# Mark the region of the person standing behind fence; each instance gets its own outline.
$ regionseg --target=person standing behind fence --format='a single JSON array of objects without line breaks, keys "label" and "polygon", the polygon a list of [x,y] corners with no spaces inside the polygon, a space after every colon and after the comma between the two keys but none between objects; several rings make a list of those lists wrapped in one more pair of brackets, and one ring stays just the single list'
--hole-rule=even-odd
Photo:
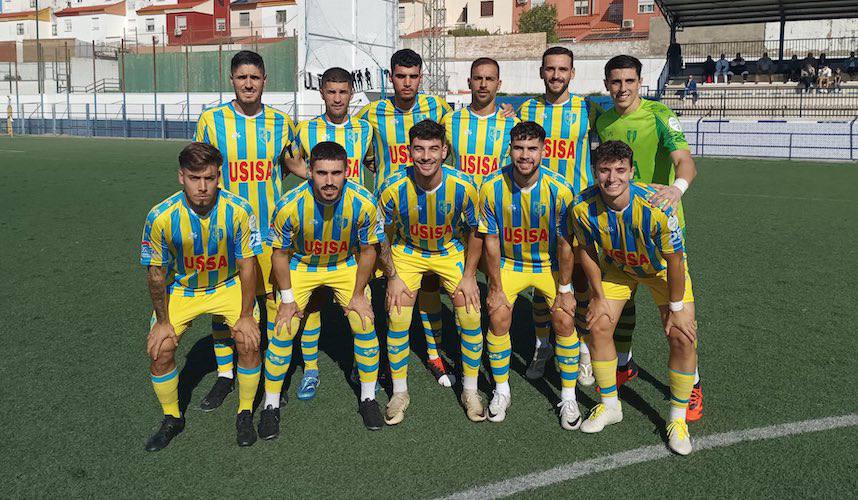
[{"label": "person standing behind fence", "polygon": [[[295,127],[290,117],[281,111],[261,103],[266,79],[265,67],[261,55],[251,51],[240,51],[232,57],[230,69],[230,80],[235,90],[235,99],[223,105],[205,110],[201,115],[198,123],[195,140],[211,144],[220,150],[223,160],[221,167],[221,184],[224,189],[247,200],[252,207],[263,241],[267,238],[272,213],[277,202],[284,192],[282,181],[282,167],[278,159],[282,151],[294,141]],[[211,320],[218,377],[213,387],[199,405],[204,412],[218,408],[233,389],[233,350],[229,337],[229,331],[222,318],[215,316]],[[271,247],[263,245],[263,253],[258,256],[259,268],[257,272],[257,302],[267,310],[267,325],[268,339],[273,336],[274,321],[277,311],[271,274]]]},{"label": "person standing behind fence", "polygon": [[13,124],[13,109],[11,103],[11,97],[7,97],[7,124],[6,129],[7,127],[7,133],[10,137],[14,135]]}]

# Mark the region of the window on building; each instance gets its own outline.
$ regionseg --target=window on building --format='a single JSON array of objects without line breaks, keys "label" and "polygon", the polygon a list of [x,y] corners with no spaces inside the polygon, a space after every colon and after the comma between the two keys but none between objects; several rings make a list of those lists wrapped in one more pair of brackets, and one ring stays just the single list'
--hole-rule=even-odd
[{"label": "window on building", "polygon": [[216,31],[221,32],[226,31],[226,19],[224,18],[219,18],[217,19],[216,20]]},{"label": "window on building", "polygon": [[54,23],[52,26],[51,30],[52,32],[52,36],[57,36],[57,25]]},{"label": "window on building", "polygon": [[187,18],[184,16],[177,16],[176,19],[176,29],[178,30],[185,31],[187,28]]},{"label": "window on building", "polygon": [[406,8],[403,6],[399,6],[398,9],[398,23],[401,23],[400,24],[405,22],[406,14]]},{"label": "window on building", "polygon": [[67,33],[72,31],[72,22],[70,19],[66,19],[65,22],[65,23],[64,31]]},{"label": "window on building", "polygon": [[242,27],[249,27],[250,25],[250,13],[248,12],[243,12],[239,14],[239,26]]},{"label": "window on building", "polygon": [[608,8],[604,17],[605,19],[615,21],[621,21],[623,18],[623,3],[612,3]]},{"label": "window on building", "polygon": [[490,17],[494,15],[494,0],[488,1],[480,1],[480,13],[481,17]]},{"label": "window on building", "polygon": [[287,11],[285,10],[278,10],[280,11],[276,11],[276,23],[280,25],[286,24],[288,21]]},{"label": "window on building", "polygon": [[31,9],[35,9],[36,7],[36,0],[30,0],[30,7]]},{"label": "window on building", "polygon": [[17,23],[17,35],[24,35],[24,23]]},{"label": "window on building", "polygon": [[638,13],[654,13],[654,0],[638,0]]},{"label": "window on building", "polygon": [[574,15],[579,16],[586,16],[590,15],[590,0],[574,0]]},{"label": "window on building", "polygon": [[100,18],[98,17],[92,17],[91,20],[91,31],[99,31],[100,29]]},{"label": "window on building", "polygon": [[146,18],[145,21],[145,29],[147,33],[151,33],[155,32],[155,22],[154,18]]}]

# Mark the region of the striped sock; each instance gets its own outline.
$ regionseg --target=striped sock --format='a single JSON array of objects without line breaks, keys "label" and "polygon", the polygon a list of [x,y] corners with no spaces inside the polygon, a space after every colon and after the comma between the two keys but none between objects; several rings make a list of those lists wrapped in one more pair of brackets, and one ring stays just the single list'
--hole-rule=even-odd
[{"label": "striped sock", "polygon": [[387,340],[387,348],[388,356],[394,388],[394,392],[403,392],[407,391],[407,372],[410,352],[409,339],[409,332],[413,311],[413,307],[401,307],[400,312],[398,312],[393,307],[389,313],[389,318]]},{"label": "striped sock", "polygon": [[625,366],[631,359],[632,337],[636,322],[636,310],[635,303],[630,300],[625,304],[614,333],[614,342],[618,356],[618,365]]},{"label": "striped sock", "polygon": [[314,312],[307,315],[301,339],[301,345],[302,355],[304,362],[304,372],[312,370],[318,371],[318,357],[320,330],[321,325],[320,312]]},{"label": "striped sock", "polygon": [[437,346],[441,341],[441,303],[439,291],[426,291],[420,290],[418,293],[418,306],[427,346],[427,355],[431,359],[439,358]]},{"label": "striped sock", "polygon": [[354,356],[361,384],[361,400],[375,399],[375,385],[378,377],[379,355],[379,342],[373,325],[370,321],[366,326],[362,325],[361,319],[357,313],[349,312],[348,319],[354,335]]},{"label": "striped sock", "polygon": [[511,340],[508,332],[498,335],[494,334],[490,330],[486,336],[488,347],[490,364],[492,372],[493,378],[496,384],[507,384],[509,377],[511,350]]},{"label": "striped sock", "polygon": [[483,346],[483,336],[481,326],[481,316],[479,311],[472,310],[468,312],[465,307],[456,307],[455,312],[459,329],[464,388],[470,390],[476,390],[477,386],[477,380],[482,356]]},{"label": "striped sock", "polygon": [[616,381],[617,358],[607,361],[592,360],[593,373],[597,383],[600,388],[601,400],[607,407],[615,407],[619,404]]},{"label": "striped sock", "polygon": [[163,375],[150,374],[155,393],[162,407],[164,415],[170,415],[180,419],[181,415],[178,402],[178,371],[176,366],[172,370]]},{"label": "striped sock", "polygon": [[222,317],[212,317],[212,333],[214,348],[214,352],[217,365],[218,376],[233,379],[233,349],[234,343],[228,325],[225,324]]},{"label": "striped sock", "polygon": [[[265,368],[264,373],[265,382],[266,404],[271,404],[275,407],[279,407],[279,399],[285,377],[291,362],[294,335],[291,335],[286,328],[283,328],[278,335],[271,337],[266,351],[264,364]],[[293,318],[291,324],[292,332],[297,332],[300,322],[299,318]],[[276,399],[277,405],[273,404]]]},{"label": "striped sock", "polygon": [[694,383],[694,372],[688,373],[672,369],[669,369],[669,381],[671,397],[670,404],[670,422],[678,418],[685,420],[686,416],[686,411]]},{"label": "striped sock", "polygon": [[532,298],[532,317],[533,317],[537,348],[547,345],[549,341],[551,320],[550,315],[550,309],[544,296],[535,291]]},{"label": "striped sock", "polygon": [[254,399],[257,391],[261,370],[261,363],[254,367],[243,367],[239,364],[237,368],[239,403],[238,412],[246,410],[252,411]]},{"label": "striped sock", "polygon": [[575,391],[578,375],[580,343],[576,335],[573,331],[573,335],[567,336],[563,336],[557,335],[555,339],[555,357],[559,365],[561,378],[561,400],[576,400]]}]

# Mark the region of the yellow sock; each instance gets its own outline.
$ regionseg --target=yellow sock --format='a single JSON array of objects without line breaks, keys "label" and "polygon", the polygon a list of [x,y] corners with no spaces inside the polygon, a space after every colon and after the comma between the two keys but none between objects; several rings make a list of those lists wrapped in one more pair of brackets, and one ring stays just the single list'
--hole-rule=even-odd
[{"label": "yellow sock", "polygon": [[178,371],[176,366],[171,371],[166,374],[158,376],[153,374],[150,374],[154,390],[163,410],[163,414],[173,416],[177,418],[181,417],[178,401]]},{"label": "yellow sock", "polygon": [[561,399],[574,399],[574,391],[577,383],[579,362],[580,344],[578,340],[577,334],[573,332],[571,336],[563,336],[557,335],[555,341],[555,356],[560,369],[561,381],[561,387],[566,396]]},{"label": "yellow sock", "polygon": [[540,346],[546,345],[549,341],[551,321],[550,310],[545,298],[540,294],[534,292],[532,300],[532,313],[534,324],[535,335],[538,340]]},{"label": "yellow sock", "polygon": [[233,342],[229,328],[223,321],[223,317],[212,317],[212,334],[218,374],[232,379],[233,373]]},{"label": "yellow sock", "polygon": [[257,391],[261,370],[261,364],[254,367],[243,367],[239,364],[237,370],[239,401],[238,413],[245,410],[253,410],[253,403]]},{"label": "yellow sock", "polygon": [[460,332],[460,343],[462,362],[463,376],[476,378],[478,375],[482,356],[483,346],[483,337],[481,327],[481,314],[473,309],[468,313],[465,307],[456,307],[455,310],[456,317]]},{"label": "yellow sock", "polygon": [[301,343],[302,356],[304,361],[304,372],[312,370],[318,371],[318,357],[320,330],[321,325],[320,312],[313,312],[307,316],[304,328],[302,332]]},{"label": "yellow sock", "polygon": [[684,419],[686,411],[694,383],[695,376],[694,372],[688,373],[672,369],[669,369],[669,381],[671,397],[671,420],[678,418]]},{"label": "yellow sock", "polygon": [[418,306],[427,346],[427,354],[431,359],[438,358],[438,353],[437,346],[441,341],[441,309],[440,292],[436,291],[426,292],[422,290],[418,292]]},{"label": "yellow sock", "polygon": [[293,346],[293,339],[300,325],[300,319],[294,317],[291,322],[291,333],[284,327],[274,336],[270,338],[265,357],[265,392],[268,394],[278,394],[281,392],[283,383],[291,361]]},{"label": "yellow sock", "polygon": [[617,358],[614,359],[607,361],[592,360],[593,373],[597,383],[599,386],[602,399],[610,398],[617,399],[616,375],[617,363]]},{"label": "yellow sock", "polygon": [[490,364],[494,381],[499,384],[508,382],[510,365],[511,347],[511,340],[508,332],[497,335],[489,331],[486,337],[488,346]]},{"label": "yellow sock", "polygon": [[406,379],[410,352],[409,339],[409,332],[413,311],[413,307],[402,307],[399,313],[393,307],[389,313],[387,341],[387,348],[390,367],[393,380],[397,380]]},{"label": "yellow sock", "polygon": [[379,345],[374,326],[370,321],[364,327],[358,314],[352,311],[348,315],[348,319],[354,335],[354,355],[358,370],[359,378],[362,383],[373,383],[377,382],[379,358]]}]

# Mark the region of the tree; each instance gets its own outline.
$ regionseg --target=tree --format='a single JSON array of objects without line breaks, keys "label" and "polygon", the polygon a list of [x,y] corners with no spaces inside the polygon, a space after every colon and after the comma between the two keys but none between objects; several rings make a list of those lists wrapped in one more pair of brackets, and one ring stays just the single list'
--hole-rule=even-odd
[{"label": "tree", "polygon": [[524,33],[532,33],[545,32],[546,34],[548,43],[553,43],[558,41],[558,37],[556,33],[557,13],[555,6],[548,3],[532,8],[521,15],[519,21],[519,32]]}]

